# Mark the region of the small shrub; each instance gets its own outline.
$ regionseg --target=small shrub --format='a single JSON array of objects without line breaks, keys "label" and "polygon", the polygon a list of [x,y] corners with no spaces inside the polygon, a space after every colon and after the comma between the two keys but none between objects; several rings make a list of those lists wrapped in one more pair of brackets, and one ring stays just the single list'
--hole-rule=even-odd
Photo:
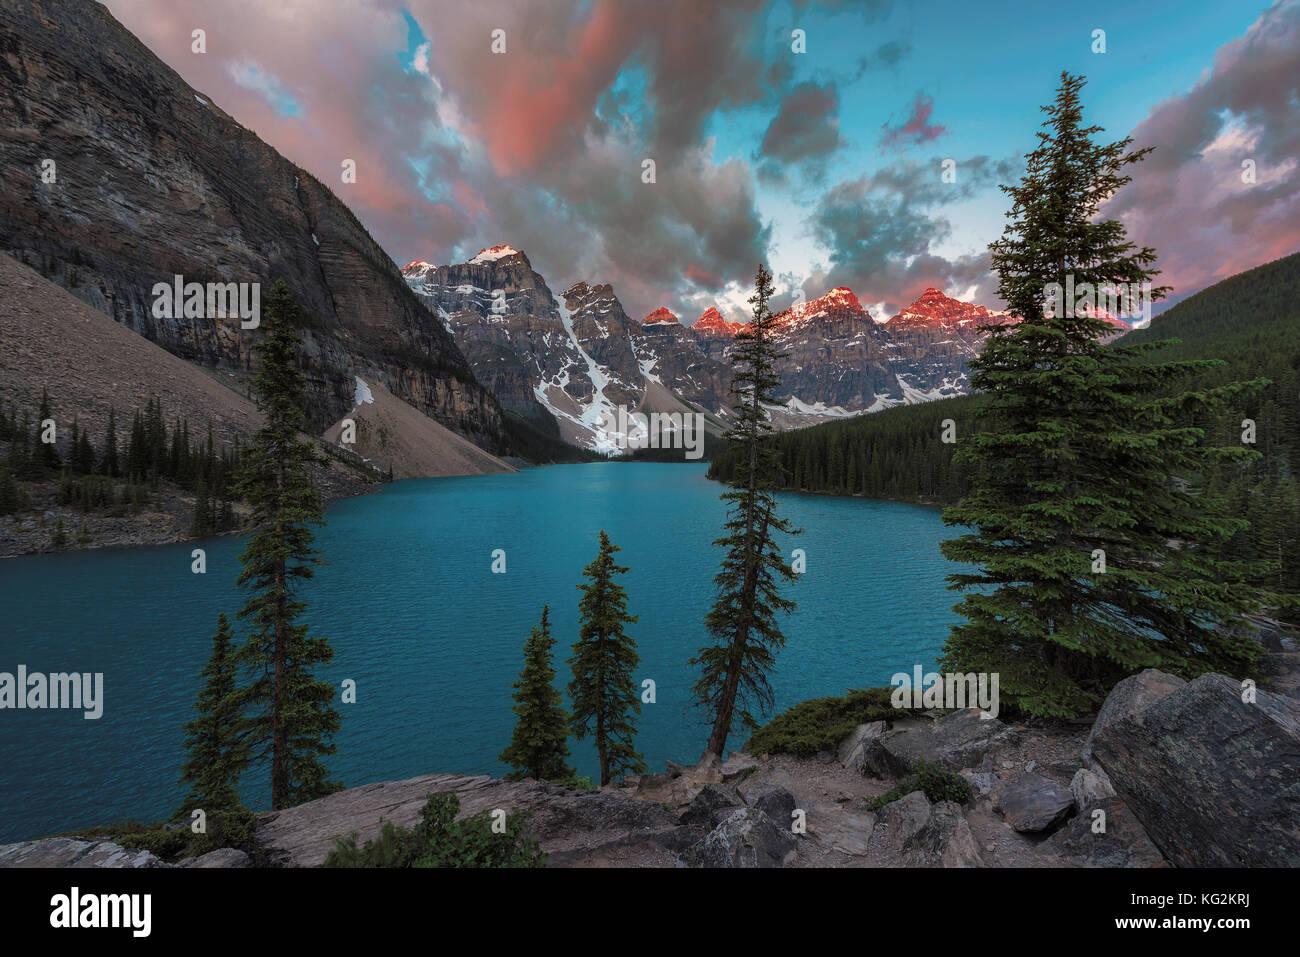
[{"label": "small shrub", "polygon": [[523,813],[515,812],[507,815],[504,833],[493,833],[491,815],[487,812],[458,821],[459,799],[454,793],[429,794],[419,822],[410,830],[385,822],[378,839],[367,841],[359,848],[356,833],[335,840],[335,847],[323,862],[326,867],[432,868],[437,867],[543,867],[546,858],[536,843],[525,835]]},{"label": "small shrub", "polygon": [[922,791],[931,802],[950,801],[963,805],[971,800],[973,793],[970,783],[957,773],[923,760],[918,760],[914,765],[911,773],[889,791],[871,800],[868,804],[868,810],[878,811],[886,805],[915,791]]},{"label": "small shrub", "polygon": [[242,807],[232,809],[209,811],[205,817],[206,833],[196,834],[190,828],[188,816],[179,817],[170,824],[129,821],[73,832],[63,836],[110,842],[131,850],[144,850],[169,863],[201,855],[217,849],[228,847],[247,850],[251,843],[256,824],[256,814]]},{"label": "small shrub", "polygon": [[832,751],[858,725],[880,720],[891,721],[908,713],[904,710],[894,708],[889,700],[893,689],[887,687],[848,691],[845,696],[813,699],[798,703],[775,717],[751,736],[744,749],[749,754],[782,753],[811,758],[821,751]]}]

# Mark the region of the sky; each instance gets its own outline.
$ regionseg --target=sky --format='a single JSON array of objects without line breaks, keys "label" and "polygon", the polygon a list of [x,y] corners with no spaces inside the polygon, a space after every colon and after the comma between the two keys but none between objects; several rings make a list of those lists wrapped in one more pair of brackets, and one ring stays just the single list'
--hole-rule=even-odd
[{"label": "sky", "polygon": [[[1016,182],[1062,70],[1085,75],[1084,120],[1104,128],[1103,138],[1156,147],[1102,213],[1123,220],[1134,243],[1155,248],[1171,304],[1225,277],[1300,249],[1300,1],[1108,0],[1073,4],[875,0],[351,0],[108,0],[109,11],[190,84],[289,158],[334,188],[396,261],[461,262],[500,242],[522,249],[557,294],[576,282],[610,283],[633,319],[664,305],[689,324],[711,305],[742,322],[759,261],[776,275],[775,309],[846,284],[878,319],[893,315],[929,286],[1000,309],[986,246],[1002,234],[1009,202],[998,184]],[[193,30],[205,30],[205,52],[193,52]],[[344,160],[356,162],[355,182],[343,182]]]}]

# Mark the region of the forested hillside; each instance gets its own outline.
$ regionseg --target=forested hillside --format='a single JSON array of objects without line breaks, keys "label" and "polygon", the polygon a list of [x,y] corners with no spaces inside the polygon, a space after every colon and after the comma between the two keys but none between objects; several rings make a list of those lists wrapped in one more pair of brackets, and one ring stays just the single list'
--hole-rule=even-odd
[{"label": "forested hillside", "polygon": [[[1187,388],[1204,389],[1234,381],[1266,378],[1270,382],[1228,417],[1194,424],[1206,430],[1207,440],[1219,443],[1242,441],[1244,419],[1255,422],[1255,447],[1263,456],[1244,471],[1183,478],[1225,490],[1253,527],[1233,541],[1237,557],[1271,557],[1284,565],[1276,585],[1300,590],[1300,496],[1295,469],[1300,459],[1300,254],[1294,254],[1227,279],[1181,302],[1154,320],[1150,327],[1124,336],[1124,344],[1177,338],[1177,343],[1153,353],[1151,359],[1218,359],[1225,364],[1201,372]],[[958,501],[965,492],[963,477],[951,462],[955,445],[943,442],[946,420],[951,420],[959,437],[974,419],[972,414],[978,395],[897,408],[811,428],[776,434],[772,440],[781,452],[787,489],[948,504]],[[717,455],[708,475],[726,481],[736,464],[732,454]]]}]

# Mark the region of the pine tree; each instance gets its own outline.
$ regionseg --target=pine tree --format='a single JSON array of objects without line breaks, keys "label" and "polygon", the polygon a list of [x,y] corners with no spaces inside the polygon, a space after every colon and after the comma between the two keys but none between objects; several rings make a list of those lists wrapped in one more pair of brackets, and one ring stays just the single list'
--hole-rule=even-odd
[{"label": "pine tree", "polygon": [[69,445],[68,467],[72,474],[81,474],[80,465],[80,431],[78,419],[74,417],[71,429]]},{"label": "pine tree", "polygon": [[133,484],[140,481],[146,474],[148,466],[147,442],[143,417],[140,410],[136,409],[133,414],[132,426],[128,441],[126,458],[127,462],[126,474]]},{"label": "pine tree", "polygon": [[601,530],[598,557],[583,570],[590,582],[576,586],[581,590],[579,636],[569,660],[574,675],[568,689],[573,702],[572,729],[580,740],[591,732],[598,750],[601,786],[627,773],[644,771],[647,767],[633,746],[635,727],[630,712],[640,713],[640,700],[632,673],[640,661],[634,640],[625,633],[625,625],[637,622],[637,616],[626,613],[627,592],[612,576],[628,572],[628,568],[614,564],[613,554],[620,551]]},{"label": "pine tree", "polygon": [[738,467],[721,498],[729,506],[724,536],[713,542],[727,551],[715,580],[719,595],[704,621],[713,642],[688,662],[703,671],[693,690],[695,699],[713,712],[713,725],[705,753],[722,757],[736,717],[746,729],[758,726],[752,710],[769,711],[773,696],[767,676],[775,666],[775,653],[786,641],[776,621],[776,612],[793,610],[795,604],[778,593],[779,585],[795,578],[774,539],[774,533],[798,534],[789,522],[778,515],[773,490],[783,482],[780,455],[770,440],[773,430],[765,406],[775,403],[773,391],[780,382],[772,363],[782,357],[773,346],[774,319],[768,304],[773,291],[771,273],[760,263],[756,277],[752,319],[737,335],[732,392],[738,397],[736,421],[725,437],[739,457]]},{"label": "pine tree", "polygon": [[90,437],[88,429],[82,429],[76,441],[74,448],[75,467],[73,471],[87,476],[95,472],[96,456]]},{"label": "pine tree", "polygon": [[105,439],[104,452],[98,469],[103,473],[111,478],[119,474],[115,411],[110,407]]},{"label": "pine tree", "polygon": [[46,469],[57,471],[62,467],[62,462],[54,442],[44,442],[42,438],[45,432],[45,422],[52,419],[52,412],[51,403],[47,390],[43,388],[42,397],[39,409],[36,426],[36,434],[38,449],[35,457],[40,466]]},{"label": "pine tree", "polygon": [[194,707],[198,716],[185,725],[185,749],[189,758],[182,767],[182,782],[190,786],[184,807],[186,811],[200,808],[208,812],[233,809],[239,806],[238,784],[248,762],[248,751],[241,737],[242,715],[241,701],[237,686],[238,670],[237,651],[227,616],[223,613],[218,615],[218,629],[214,636],[212,653],[201,674],[203,684]]},{"label": "pine tree", "polygon": [[951,587],[966,592],[957,609],[966,618],[949,635],[942,666],[953,672],[999,672],[1002,698],[1031,715],[1070,717],[1091,709],[1118,678],[1148,666],[1190,676],[1213,668],[1239,675],[1257,654],[1250,641],[1217,626],[1249,604],[1243,566],[1223,560],[1218,551],[1241,525],[1225,513],[1220,499],[1176,480],[1196,478],[1215,460],[1249,458],[1249,450],[1205,448],[1203,423],[1214,421],[1216,410],[1248,388],[1240,384],[1179,394],[1176,380],[1214,365],[1209,362],[1154,362],[1145,355],[1165,343],[1103,347],[1107,324],[1060,301],[1048,309],[1052,289],[1088,283],[1097,289],[1151,281],[1156,252],[1127,241],[1122,223],[1097,218],[1097,207],[1130,179],[1122,171],[1150,151],[1126,152],[1132,140],[1097,145],[1092,138],[1101,128],[1082,126],[1079,92],[1085,80],[1065,73],[1020,185],[1002,187],[1014,200],[1005,235],[990,246],[1002,297],[1015,319],[995,330],[972,365],[972,387],[986,394],[976,413],[984,428],[958,437],[957,461],[970,466],[968,497],[943,515],[946,523],[971,530],[943,544],[944,555],[977,569],[948,576]]},{"label": "pine tree", "polygon": [[569,753],[568,744],[569,716],[563,707],[561,694],[554,686],[555,672],[551,662],[551,654],[556,641],[551,635],[548,607],[544,606],[540,626],[534,626],[524,646],[525,664],[518,681],[513,683],[515,705],[512,709],[517,719],[510,744],[498,759],[516,769],[506,777],[511,780],[531,778],[542,780],[568,780],[575,772],[567,764]]},{"label": "pine tree", "polygon": [[165,473],[168,459],[167,431],[159,397],[155,396],[148,401],[144,419],[148,459],[148,466],[153,480]]},{"label": "pine tree", "polygon": [[294,327],[298,309],[281,279],[272,286],[262,314],[264,338],[258,346],[259,367],[254,380],[263,424],[245,450],[238,490],[250,507],[253,532],[241,557],[243,568],[237,582],[255,591],[239,614],[255,627],[238,657],[254,674],[245,696],[252,712],[247,729],[254,759],[270,758],[272,810],[280,809],[341,789],[341,785],[330,779],[321,758],[337,751],[331,740],[341,721],[331,704],[332,686],[311,676],[314,666],[330,662],[333,652],[326,638],[309,635],[309,627],[298,622],[307,605],[295,597],[296,585],[314,576],[314,566],[322,563],[314,547],[313,524],[323,524],[323,502],[308,473],[308,465],[317,460],[312,444],[298,437],[304,417],[304,376],[293,364],[301,341]]},{"label": "pine tree", "polygon": [[209,499],[207,487],[205,482],[201,477],[197,483],[191,529],[191,537],[202,537],[213,531],[215,523],[213,517],[213,506]]}]

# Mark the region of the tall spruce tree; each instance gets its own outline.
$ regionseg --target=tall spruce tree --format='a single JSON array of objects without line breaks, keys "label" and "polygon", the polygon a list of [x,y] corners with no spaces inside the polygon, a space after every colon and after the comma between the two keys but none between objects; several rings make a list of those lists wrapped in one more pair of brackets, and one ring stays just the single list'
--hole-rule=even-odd
[{"label": "tall spruce tree", "polygon": [[248,762],[248,750],[242,739],[242,707],[237,685],[239,667],[236,659],[237,651],[227,616],[223,613],[218,616],[218,628],[213,638],[212,654],[201,674],[203,682],[196,704],[197,717],[185,725],[185,748],[189,757],[182,769],[182,782],[189,784],[189,793],[183,808],[184,813],[199,808],[208,812],[233,809],[239,806],[238,784]]},{"label": "tall spruce tree", "polygon": [[761,263],[756,274],[752,319],[736,336],[732,393],[738,397],[735,423],[724,437],[739,454],[736,470],[721,498],[729,506],[724,536],[713,542],[727,551],[715,580],[719,593],[704,622],[713,641],[688,662],[703,671],[693,690],[696,701],[713,711],[713,725],[705,753],[721,757],[736,718],[746,729],[758,726],[753,709],[764,713],[772,707],[773,695],[767,676],[775,667],[775,654],[786,642],[775,615],[794,609],[794,603],[780,594],[779,585],[793,580],[794,572],[785,562],[773,535],[799,533],[787,520],[778,515],[773,489],[783,484],[779,453],[768,439],[773,431],[765,406],[776,404],[773,392],[780,382],[772,364],[781,357],[773,343],[775,318],[768,307],[773,288],[771,274]]},{"label": "tall spruce tree", "polygon": [[313,677],[311,669],[332,659],[333,652],[326,638],[310,635],[308,626],[298,622],[307,605],[295,597],[296,586],[314,576],[314,567],[323,563],[314,547],[312,525],[323,524],[323,503],[307,469],[317,458],[312,444],[299,437],[305,402],[303,375],[294,364],[301,341],[295,329],[297,309],[283,280],[274,282],[262,313],[263,340],[258,345],[259,366],[254,381],[263,424],[243,453],[237,491],[250,508],[251,537],[241,557],[243,568],[237,582],[255,591],[239,614],[254,626],[239,660],[254,674],[244,694],[250,713],[247,730],[255,759],[270,758],[271,809],[280,809],[339,790],[342,785],[330,779],[321,758],[337,751],[331,740],[340,723],[331,685]]},{"label": "tall spruce tree", "polygon": [[594,739],[600,764],[600,782],[602,786],[626,773],[646,771],[646,765],[633,746],[635,727],[632,713],[640,714],[640,700],[632,673],[639,663],[635,640],[626,634],[626,625],[635,623],[638,616],[627,614],[627,591],[613,579],[629,569],[614,563],[613,555],[622,549],[612,544],[603,529],[599,536],[599,556],[583,570],[588,582],[577,586],[583,593],[579,603],[580,621],[579,637],[569,660],[573,675],[568,690],[573,702],[572,729],[580,740],[590,733]]},{"label": "tall spruce tree", "polygon": [[118,452],[117,445],[115,410],[110,407],[105,439],[103,456],[99,467],[101,472],[109,477],[113,477],[119,474]]},{"label": "tall spruce tree", "polygon": [[62,467],[62,461],[54,442],[47,442],[43,441],[46,431],[45,423],[53,419],[51,401],[47,390],[43,388],[42,396],[38,412],[36,434],[38,446],[36,460],[44,468],[56,471]]},{"label": "tall spruce tree", "polygon": [[512,781],[531,778],[542,780],[568,780],[575,772],[567,764],[568,750],[569,715],[562,705],[562,695],[553,685],[555,674],[551,657],[555,641],[551,633],[548,607],[544,605],[540,626],[534,626],[524,646],[525,664],[518,681],[513,682],[515,704],[512,709],[517,719],[510,744],[498,759],[516,769],[506,777]]},{"label": "tall spruce tree", "polygon": [[[1108,144],[1093,142],[1099,127],[1083,125],[1079,93],[1085,80],[1064,72],[1020,184],[1002,187],[1014,200],[1004,236],[991,245],[993,267],[1013,320],[995,330],[972,365],[971,385],[987,397],[977,408],[981,429],[960,437],[956,460],[968,467],[970,494],[943,519],[969,530],[942,546],[947,558],[976,568],[949,576],[950,587],[966,592],[956,609],[967,620],[953,628],[945,649],[943,667],[956,672],[998,672],[1002,698],[1030,715],[1077,716],[1095,705],[1117,678],[1150,666],[1189,676],[1212,668],[1239,675],[1253,662],[1258,647],[1219,625],[1248,606],[1251,591],[1241,584],[1246,566],[1222,559],[1222,546],[1242,524],[1226,514],[1221,498],[1193,484],[1213,462],[1252,456],[1242,448],[1209,448],[1203,440],[1225,404],[1256,384],[1238,384],[1180,393],[1177,381],[1217,362],[1156,362],[1146,354],[1168,342],[1106,347],[1101,340],[1110,330],[1083,299],[1087,287],[1096,292],[1151,282],[1156,252],[1128,242],[1121,222],[1098,218],[1099,206],[1132,178],[1122,172],[1150,150],[1128,151],[1130,138]],[[1066,303],[1060,291],[1073,286],[1080,301]]]}]

